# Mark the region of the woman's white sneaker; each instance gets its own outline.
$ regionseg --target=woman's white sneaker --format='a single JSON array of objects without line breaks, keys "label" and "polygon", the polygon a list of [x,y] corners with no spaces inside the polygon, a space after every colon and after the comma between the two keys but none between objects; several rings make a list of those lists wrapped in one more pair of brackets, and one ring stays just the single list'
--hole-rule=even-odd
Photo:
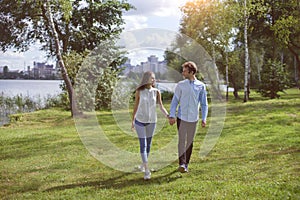
[{"label": "woman's white sneaker", "polygon": [[138,166],[137,165],[137,169],[142,172],[145,172],[145,168],[143,164],[142,164]]},{"label": "woman's white sneaker", "polygon": [[144,180],[148,180],[151,179],[151,174],[150,170],[146,170],[144,176]]}]

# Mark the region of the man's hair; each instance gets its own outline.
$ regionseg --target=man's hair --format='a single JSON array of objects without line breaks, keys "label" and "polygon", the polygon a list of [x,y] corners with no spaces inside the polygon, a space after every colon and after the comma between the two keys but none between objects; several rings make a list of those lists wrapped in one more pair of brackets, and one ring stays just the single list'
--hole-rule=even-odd
[{"label": "man's hair", "polygon": [[187,68],[189,72],[193,72],[191,73],[196,74],[197,70],[197,66],[194,62],[190,61],[186,62],[183,64],[182,65],[183,68]]}]

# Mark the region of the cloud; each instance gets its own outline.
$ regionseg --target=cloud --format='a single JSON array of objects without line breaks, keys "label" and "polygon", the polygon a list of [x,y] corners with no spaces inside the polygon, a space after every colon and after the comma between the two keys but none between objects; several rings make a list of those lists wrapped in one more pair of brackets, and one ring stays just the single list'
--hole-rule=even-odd
[{"label": "cloud", "polygon": [[163,29],[153,28],[144,28],[146,29],[141,29],[130,31],[124,32],[122,33],[119,41],[118,42],[119,45],[128,49],[139,48],[164,48],[169,47],[172,42],[175,38],[176,37],[176,33],[175,32]]},{"label": "cloud", "polygon": [[10,51],[4,52],[6,53],[0,52],[0,66],[8,66],[9,68],[16,67],[20,67],[24,65],[25,64],[21,64],[22,62],[25,58],[24,53],[18,53],[8,50]]},{"label": "cloud", "polygon": [[124,48],[130,54],[126,55],[131,59],[131,63],[135,65],[147,60],[150,55],[155,55],[161,60],[163,60],[163,56],[164,52],[171,44],[174,40],[176,36],[176,32],[168,30],[163,29],[151,28],[147,28],[143,29],[138,29],[130,31],[124,32],[122,33],[119,42],[118,40],[118,45]]},{"label": "cloud", "polygon": [[4,53],[2,52],[0,52],[0,66],[8,66],[10,70],[11,69],[24,69],[24,67],[31,66],[32,68],[34,60],[35,61],[38,62],[47,62],[47,58],[45,52],[39,50],[39,46],[37,45],[32,45],[29,50],[25,52],[14,52],[13,50],[9,50]]},{"label": "cloud", "polygon": [[129,0],[127,1],[135,7],[136,7],[136,10],[132,10],[126,13],[125,15],[150,15],[166,17],[167,16],[176,16],[180,12],[179,7],[183,5],[187,0],[178,0],[174,1],[168,0],[153,0],[149,1],[133,0]]},{"label": "cloud", "polygon": [[164,51],[160,49],[134,49],[130,51],[129,51],[127,56],[129,57],[132,65],[139,65],[143,62],[147,61],[147,59],[150,55],[154,55],[159,58],[158,59],[159,61],[163,61],[164,59],[163,57]]},{"label": "cloud", "polygon": [[144,16],[138,15],[136,16],[124,16],[125,22],[126,22],[125,29],[128,30],[132,30],[136,29],[147,28],[148,26],[147,22],[148,18]]},{"label": "cloud", "polygon": [[126,22],[125,29],[129,30],[152,27],[161,28],[167,28],[165,26],[169,22],[170,25],[167,27],[169,29],[177,30],[178,28],[179,22],[181,15],[180,7],[184,5],[188,0],[178,0],[174,1],[168,0],[154,0],[150,1],[134,0],[129,0],[127,1],[136,8],[124,13],[124,18]]},{"label": "cloud", "polygon": [[1,62],[3,60],[8,60],[23,59],[24,57],[24,53],[16,53],[12,51],[8,51],[4,53],[1,52],[0,54],[0,58]]}]

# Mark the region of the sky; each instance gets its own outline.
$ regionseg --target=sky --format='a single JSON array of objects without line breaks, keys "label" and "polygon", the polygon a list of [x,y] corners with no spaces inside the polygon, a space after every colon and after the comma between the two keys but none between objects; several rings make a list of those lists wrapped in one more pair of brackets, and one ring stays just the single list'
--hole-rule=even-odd
[{"label": "sky", "polygon": [[[180,7],[184,5],[188,0],[153,0],[149,1],[139,0],[128,0],[129,3],[133,5],[136,9],[135,10],[131,10],[123,15],[125,22],[125,31],[132,31],[138,29],[156,28],[168,30],[176,32],[178,31],[181,17]],[[4,53],[0,51],[0,66],[8,66],[10,70],[24,70],[28,66],[33,66],[33,61],[40,62],[47,62],[46,56],[44,52],[40,51],[38,45],[34,45],[26,52],[22,52],[14,53],[12,49]],[[157,54],[160,60],[162,60],[162,52],[139,51],[139,59],[134,58],[130,60],[132,60],[132,64],[138,64],[142,61],[146,61],[147,57],[151,54]],[[54,62],[49,59],[48,63],[52,64]],[[132,52],[133,56],[136,52]]]}]

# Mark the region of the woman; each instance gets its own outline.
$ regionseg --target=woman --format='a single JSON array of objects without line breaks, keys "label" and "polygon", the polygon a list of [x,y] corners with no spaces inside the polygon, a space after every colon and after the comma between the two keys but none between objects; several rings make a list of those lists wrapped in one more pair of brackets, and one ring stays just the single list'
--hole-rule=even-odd
[{"label": "woman", "polygon": [[160,91],[155,87],[155,73],[148,71],[143,74],[142,80],[140,86],[136,89],[135,98],[135,102],[133,112],[132,125],[132,129],[136,128],[135,129],[138,135],[139,139],[141,157],[143,162],[142,168],[145,170],[144,179],[147,180],[151,178],[151,173],[148,166],[148,158],[150,151],[153,136],[156,125],[157,119],[156,108],[156,104],[158,103],[162,112],[164,116],[168,118],[168,113],[162,104],[161,95]]}]

